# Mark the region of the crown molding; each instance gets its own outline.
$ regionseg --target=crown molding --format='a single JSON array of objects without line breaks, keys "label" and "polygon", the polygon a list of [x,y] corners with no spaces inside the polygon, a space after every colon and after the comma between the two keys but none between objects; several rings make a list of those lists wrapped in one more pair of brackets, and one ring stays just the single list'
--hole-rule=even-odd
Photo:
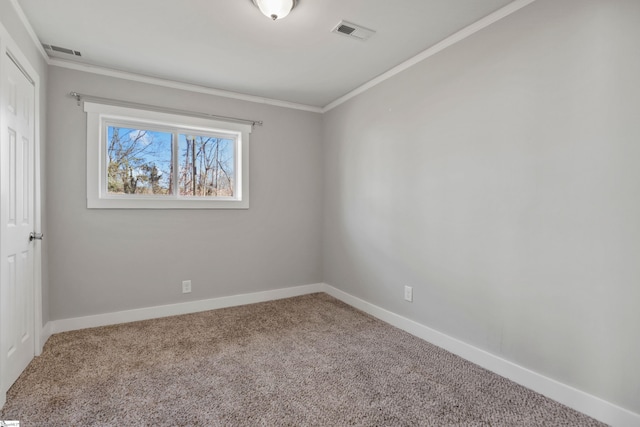
[{"label": "crown molding", "polygon": [[318,113],[325,113],[426,59],[470,36],[492,24],[536,1],[537,0],[516,0],[504,7],[475,22],[393,68],[342,96],[323,107],[319,107],[251,95],[166,79],[157,77],[53,58],[48,56],[17,0],[10,0],[16,12],[38,50],[49,65],[76,70],[171,88],[270,105],[286,108]]},{"label": "crown molding", "polygon": [[18,0],[10,0],[11,4],[19,18],[33,42],[36,48],[43,58],[47,64],[49,61],[49,57],[43,47],[39,39],[21,7],[18,2]]},{"label": "crown molding", "polygon": [[85,64],[53,58],[49,58],[48,65],[112,77],[170,88],[223,97],[286,108],[318,113],[322,113],[322,108],[308,105],[250,95],[218,89],[156,77],[135,73]]},{"label": "crown molding", "polygon": [[318,113],[322,113],[322,108],[308,105],[250,95],[181,82],[103,67],[95,66],[49,57],[41,43],[26,15],[17,0],[10,0],[12,6],[29,35],[38,51],[48,65],[71,69],[134,81],[193,92],[206,94],[264,104],[293,109]]},{"label": "crown molding", "polygon": [[373,79],[323,107],[322,113],[327,112],[368,90],[389,79],[418,63],[426,59],[481,30],[507,16],[517,11],[535,1],[536,0],[516,0],[511,3],[479,20],[457,32],[411,58]]}]

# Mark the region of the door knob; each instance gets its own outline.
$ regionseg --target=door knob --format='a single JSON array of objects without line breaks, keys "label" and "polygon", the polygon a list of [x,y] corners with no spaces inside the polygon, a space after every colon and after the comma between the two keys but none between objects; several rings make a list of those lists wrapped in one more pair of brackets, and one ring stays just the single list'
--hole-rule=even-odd
[{"label": "door knob", "polygon": [[38,240],[42,240],[43,238],[43,233],[41,233],[31,232],[29,236],[29,241]]}]

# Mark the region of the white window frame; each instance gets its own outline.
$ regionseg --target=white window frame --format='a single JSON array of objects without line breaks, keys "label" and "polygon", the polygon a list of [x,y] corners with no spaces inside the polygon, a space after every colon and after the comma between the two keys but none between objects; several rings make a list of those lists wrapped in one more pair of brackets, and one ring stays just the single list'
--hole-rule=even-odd
[{"label": "white window frame", "polygon": [[[250,124],[227,122],[204,118],[89,102],[84,101],[84,110],[87,114],[87,207],[102,209],[249,209],[249,138],[252,128]],[[114,123],[138,124],[142,127],[147,126],[177,129],[175,130],[230,135],[236,139],[235,169],[236,173],[236,190],[233,197],[207,197],[171,195],[138,195],[134,194],[120,195],[108,194],[106,182],[107,158],[107,136],[106,127]]]}]

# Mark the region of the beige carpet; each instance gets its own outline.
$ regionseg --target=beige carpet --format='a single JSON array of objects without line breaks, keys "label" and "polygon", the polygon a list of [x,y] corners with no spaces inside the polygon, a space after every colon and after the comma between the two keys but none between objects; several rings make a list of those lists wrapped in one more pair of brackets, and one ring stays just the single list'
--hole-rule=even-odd
[{"label": "beige carpet", "polygon": [[449,425],[482,426],[597,426],[598,422],[358,311],[325,294],[314,294],[296,298],[160,319],[58,334],[49,339],[42,355],[34,360],[10,390],[0,418],[22,420],[21,426],[332,426],[355,425],[378,426],[442,426]]}]

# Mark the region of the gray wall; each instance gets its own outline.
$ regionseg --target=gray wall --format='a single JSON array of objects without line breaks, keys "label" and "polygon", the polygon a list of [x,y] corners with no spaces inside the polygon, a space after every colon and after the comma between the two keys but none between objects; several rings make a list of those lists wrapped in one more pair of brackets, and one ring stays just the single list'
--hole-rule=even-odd
[{"label": "gray wall", "polygon": [[[640,3],[636,0],[539,0],[501,21],[392,78],[324,115],[325,157],[324,280],[335,287],[545,375],[640,413],[640,339],[640,139]],[[414,286],[414,303],[403,302],[403,285]]]},{"label": "gray wall", "polygon": [[[316,114],[180,91],[53,67],[48,70],[8,2],[0,2],[0,19],[40,73],[49,114],[47,139],[43,113],[41,127],[46,150],[46,244],[50,244],[49,272],[44,254],[44,321],[326,281],[343,290],[567,384],[640,413],[640,375],[635,365],[640,356],[637,326],[640,322],[640,201],[640,154],[638,114],[640,110],[639,2],[632,0],[541,0],[320,117]],[[262,119],[266,124],[251,135],[251,209],[244,211],[193,211],[87,210],[85,180],[85,115],[67,95],[70,90],[146,103]],[[402,302],[402,285],[414,286],[414,303]],[[181,295],[179,281],[193,279],[193,294]]]},{"label": "gray wall", "polygon": [[[171,89],[50,66],[49,77],[48,107],[50,112],[48,165],[50,270],[50,307],[52,320],[211,298],[321,282],[322,173],[321,164],[321,116],[317,114]],[[264,126],[255,128],[250,139],[250,175],[251,207],[247,210],[106,210],[86,208],[86,115],[67,94],[71,91],[179,109],[264,120]],[[192,294],[181,294],[181,280],[192,279]]]},{"label": "gray wall", "polygon": [[[41,178],[42,200],[42,217],[43,219],[42,230],[47,236],[48,234],[46,219],[46,196],[45,174],[44,169],[46,168],[45,155],[47,146],[46,125],[47,65],[43,57],[39,52],[9,1],[0,1],[0,21],[39,76],[40,80],[40,87],[39,94],[41,102],[40,119],[39,127],[40,131],[40,135],[41,153],[40,158],[43,171]],[[49,293],[47,245],[48,247],[47,239],[42,242],[42,314],[43,326],[49,319],[49,309],[48,305]]]}]

